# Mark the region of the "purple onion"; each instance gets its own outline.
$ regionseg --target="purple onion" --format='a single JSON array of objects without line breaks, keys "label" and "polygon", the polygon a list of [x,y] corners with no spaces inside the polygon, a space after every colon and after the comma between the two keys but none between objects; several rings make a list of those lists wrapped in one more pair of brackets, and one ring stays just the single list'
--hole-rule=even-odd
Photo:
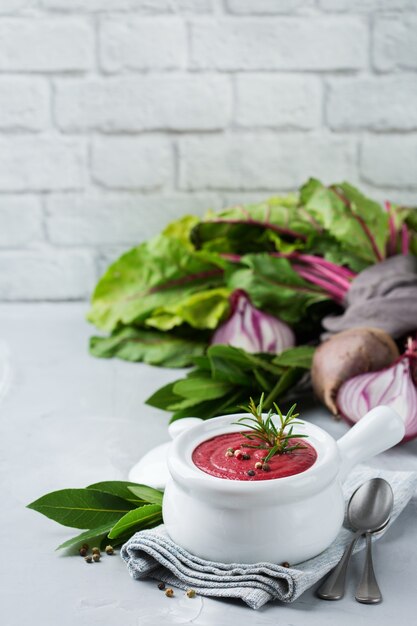
[{"label": "purple onion", "polygon": [[379,405],[386,405],[394,408],[403,419],[405,424],[405,431],[404,442],[417,437],[417,389],[416,385],[417,377],[417,341],[410,340],[406,352],[392,365],[379,371],[357,375],[343,383],[339,389],[337,397],[337,405],[340,413],[349,423],[355,423],[371,409]]},{"label": "purple onion", "polygon": [[250,353],[270,353],[279,354],[284,350],[295,345],[294,333],[289,326],[277,318],[254,307],[245,292],[241,290],[235,290],[231,296],[231,302],[232,312],[230,318],[214,332],[211,344],[226,344],[234,347],[241,348]]}]

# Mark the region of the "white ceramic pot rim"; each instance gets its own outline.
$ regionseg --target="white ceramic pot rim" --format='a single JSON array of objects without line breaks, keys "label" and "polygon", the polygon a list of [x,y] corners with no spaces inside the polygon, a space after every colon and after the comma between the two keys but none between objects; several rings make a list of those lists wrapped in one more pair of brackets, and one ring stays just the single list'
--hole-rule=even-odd
[{"label": "white ceramic pot rim", "polygon": [[168,457],[168,467],[173,478],[184,490],[198,494],[208,493],[230,497],[238,495],[246,496],[267,494],[273,500],[287,501],[313,495],[323,489],[334,480],[340,469],[341,460],[335,440],[325,431],[316,425],[300,420],[301,425],[297,427],[297,432],[308,435],[307,441],[314,447],[317,453],[317,458],[314,464],[304,472],[287,477],[257,481],[244,481],[225,479],[213,476],[204,472],[195,465],[192,460],[192,454],[194,450],[200,443],[217,435],[245,430],[242,425],[232,424],[238,419],[246,414],[235,414],[219,417],[198,423],[176,437],[172,443]]}]

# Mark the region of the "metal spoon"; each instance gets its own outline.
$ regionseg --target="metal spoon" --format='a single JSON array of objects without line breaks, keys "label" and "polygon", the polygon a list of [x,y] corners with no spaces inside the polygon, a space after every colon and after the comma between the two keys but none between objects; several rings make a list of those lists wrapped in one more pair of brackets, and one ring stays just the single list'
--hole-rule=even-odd
[{"label": "metal spoon", "polygon": [[[381,530],[389,521],[393,505],[393,492],[388,482],[380,478],[375,478],[366,482],[357,489],[350,498],[348,505],[347,517],[350,525],[356,532],[351,542],[346,548],[341,560],[321,586],[316,594],[321,598],[328,600],[340,600],[344,595],[347,568],[354,547],[357,540],[361,535]],[[364,587],[360,594],[360,598],[373,597],[374,582],[377,588],[373,567],[368,567],[363,578]],[[375,602],[375,600],[362,600],[360,602]]]}]

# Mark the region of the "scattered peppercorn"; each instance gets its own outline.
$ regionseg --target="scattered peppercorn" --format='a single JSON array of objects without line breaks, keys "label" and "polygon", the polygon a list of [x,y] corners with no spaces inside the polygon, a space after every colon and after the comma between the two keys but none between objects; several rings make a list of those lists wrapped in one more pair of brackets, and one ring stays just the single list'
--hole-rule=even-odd
[{"label": "scattered peppercorn", "polygon": [[268,463],[263,463],[262,468],[262,470],[268,472],[266,471],[270,471],[270,467]]},{"label": "scattered peppercorn", "polygon": [[237,458],[239,460],[243,459],[244,454],[243,453],[240,449],[236,449],[234,453],[235,458]]},{"label": "scattered peppercorn", "polygon": [[195,590],[191,589],[187,589],[186,591],[186,595],[190,598],[194,598],[196,595],[196,594]]},{"label": "scattered peppercorn", "polygon": [[249,460],[251,458],[249,454],[248,453],[244,453],[246,454],[243,454],[243,460]]},{"label": "scattered peppercorn", "polygon": [[100,555],[101,553],[99,548],[97,547],[93,547],[92,549],[92,553],[95,554],[96,554]]},{"label": "scattered peppercorn", "polygon": [[79,552],[80,556],[85,557],[87,554],[87,549],[83,547],[82,546],[79,550]]},{"label": "scattered peppercorn", "polygon": [[282,567],[289,568],[290,566],[291,565],[287,562],[284,562],[280,565],[282,565]]},{"label": "scattered peppercorn", "polygon": [[114,550],[113,546],[109,545],[108,544],[105,548],[105,550],[106,554],[110,555],[114,554]]},{"label": "scattered peppercorn", "polygon": [[84,560],[88,563],[92,563],[93,559],[94,558],[90,555],[88,555],[84,557]]},{"label": "scattered peppercorn", "polygon": [[98,553],[93,553],[92,557],[94,562],[99,562],[101,557],[102,556]]},{"label": "scattered peppercorn", "polygon": [[166,588],[165,595],[168,597],[173,597],[174,593],[173,589],[172,588],[168,588],[167,590]]},{"label": "scattered peppercorn", "polygon": [[226,457],[234,457],[234,453],[230,450],[227,450],[225,454]]},{"label": "scattered peppercorn", "polygon": [[164,582],[160,582],[159,584],[158,582],[158,589],[160,590],[164,590],[165,588],[165,584]]},{"label": "scattered peppercorn", "polygon": [[246,473],[250,476],[254,476],[255,475],[255,471],[254,470],[250,470]]},{"label": "scattered peppercorn", "polygon": [[254,467],[256,468],[254,469],[262,469],[262,465],[264,465],[260,462],[256,462]]},{"label": "scattered peppercorn", "polygon": [[233,454],[235,451],[235,449],[231,447],[230,446],[227,450],[227,452],[231,452]]}]

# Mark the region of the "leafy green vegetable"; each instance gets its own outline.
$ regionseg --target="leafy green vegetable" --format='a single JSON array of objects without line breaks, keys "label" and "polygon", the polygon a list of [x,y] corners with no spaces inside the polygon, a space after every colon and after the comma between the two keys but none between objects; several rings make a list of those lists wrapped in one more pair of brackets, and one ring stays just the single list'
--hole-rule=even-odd
[{"label": "leafy green vegetable", "polygon": [[141,361],[154,365],[162,365],[166,367],[184,367],[191,364],[193,357],[204,354],[205,350],[205,343],[186,339],[172,334],[130,327],[126,327],[114,332],[110,337],[100,337],[94,336],[90,338],[90,353],[94,356],[104,358],[116,357],[130,361]]},{"label": "leafy green vegetable", "polygon": [[265,391],[267,395],[264,405],[268,409],[275,400],[281,397],[300,380],[306,370],[310,369],[314,348],[307,346],[289,349],[278,356],[262,354],[257,355],[249,354],[239,349],[228,346],[215,345],[208,348],[207,359],[197,361],[196,367],[184,379],[169,384],[157,391],[147,400],[147,404],[169,411],[173,411],[172,421],[191,416],[205,419],[224,414],[239,412],[239,406],[249,396],[258,397]]},{"label": "leafy green vegetable", "polygon": [[197,291],[220,285],[223,281],[223,269],[226,264],[216,255],[205,252],[194,251],[181,241],[164,235],[160,235],[124,254],[121,258],[111,265],[99,282],[93,294],[91,309],[87,318],[100,329],[111,332],[121,324],[127,325],[132,323],[139,324],[144,321],[158,308],[174,304]]},{"label": "leafy green vegetable", "polygon": [[263,253],[244,256],[241,260],[242,268],[228,273],[228,286],[232,289],[243,289],[250,297],[253,304],[258,308],[267,310],[289,324],[296,322],[306,315],[308,307],[312,304],[329,298],[319,288],[304,280],[293,270],[290,262],[284,258],[276,258]]}]

